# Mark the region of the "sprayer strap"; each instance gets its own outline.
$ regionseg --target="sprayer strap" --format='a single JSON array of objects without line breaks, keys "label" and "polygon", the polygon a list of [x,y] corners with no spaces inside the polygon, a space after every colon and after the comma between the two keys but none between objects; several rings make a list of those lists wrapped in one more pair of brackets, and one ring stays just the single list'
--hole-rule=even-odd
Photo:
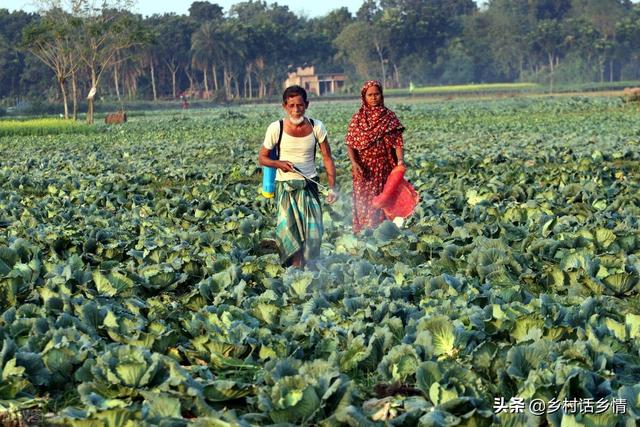
[{"label": "sprayer strap", "polygon": [[[279,134],[277,142],[274,148],[275,153],[274,160],[279,160],[280,152],[280,145],[282,138],[284,130],[284,124],[283,119],[279,119]],[[308,118],[309,121],[312,127],[312,132],[316,143],[314,146],[314,158],[315,160],[317,144],[319,142],[315,136],[314,119]]]}]

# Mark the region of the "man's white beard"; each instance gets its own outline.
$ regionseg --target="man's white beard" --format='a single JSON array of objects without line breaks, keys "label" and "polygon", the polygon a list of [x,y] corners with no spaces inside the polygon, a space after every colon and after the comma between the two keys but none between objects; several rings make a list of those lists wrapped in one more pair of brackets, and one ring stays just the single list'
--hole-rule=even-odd
[{"label": "man's white beard", "polygon": [[296,126],[302,123],[303,122],[305,117],[303,116],[299,117],[301,118],[296,119],[290,116],[288,118],[291,123]]}]

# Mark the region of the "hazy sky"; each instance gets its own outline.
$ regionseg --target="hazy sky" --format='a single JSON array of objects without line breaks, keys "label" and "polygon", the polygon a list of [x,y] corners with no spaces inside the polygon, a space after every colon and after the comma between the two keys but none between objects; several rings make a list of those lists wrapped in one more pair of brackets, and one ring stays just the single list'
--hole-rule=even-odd
[{"label": "hazy sky", "polygon": [[[303,14],[310,17],[322,16],[335,9],[345,6],[354,14],[363,2],[362,0],[316,0],[312,1],[306,0],[267,0],[268,5],[275,2],[281,5],[286,5],[292,11],[299,15]],[[155,13],[160,13],[174,12],[177,14],[187,14],[189,7],[194,0],[137,0],[136,12],[146,15],[151,15]],[[35,11],[36,9],[32,0],[0,0],[0,8],[5,8],[11,11],[20,10],[31,12]],[[230,6],[240,1],[237,0],[209,0],[210,3],[216,3],[223,7],[225,12],[229,11]]]}]

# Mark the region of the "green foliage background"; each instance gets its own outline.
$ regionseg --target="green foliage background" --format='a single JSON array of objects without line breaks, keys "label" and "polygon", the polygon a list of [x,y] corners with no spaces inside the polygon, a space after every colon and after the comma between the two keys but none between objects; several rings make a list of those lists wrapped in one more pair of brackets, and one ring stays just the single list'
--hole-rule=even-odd
[{"label": "green foliage background", "polygon": [[[278,99],[288,73],[299,67],[313,65],[318,74],[345,73],[349,78],[339,92],[356,96],[362,81],[376,77],[388,88],[479,83],[537,83],[553,93],[561,85],[599,82],[620,88],[625,81],[636,87],[640,76],[640,3],[627,0],[496,0],[478,2],[471,0],[363,0],[354,14],[346,7],[326,11],[325,16],[301,17],[284,5],[257,1],[236,2],[228,8],[206,1],[192,1],[188,14],[165,13],[145,17],[126,9],[132,3],[120,0],[106,0],[91,15],[86,9],[97,6],[86,0],[76,0],[74,9],[63,3],[59,9],[44,7],[38,14],[0,8],[0,105],[20,114],[47,109],[50,104],[62,105],[64,86],[71,109],[72,98],[84,103],[92,85],[97,85],[97,104],[111,102],[121,106],[121,100],[178,100],[184,92],[191,100],[202,99],[218,103],[248,99]],[[98,34],[105,38],[96,51],[86,51]],[[93,57],[102,58],[92,72],[87,67]],[[51,58],[60,65],[54,74]],[[78,89],[74,96],[72,81]]]}]

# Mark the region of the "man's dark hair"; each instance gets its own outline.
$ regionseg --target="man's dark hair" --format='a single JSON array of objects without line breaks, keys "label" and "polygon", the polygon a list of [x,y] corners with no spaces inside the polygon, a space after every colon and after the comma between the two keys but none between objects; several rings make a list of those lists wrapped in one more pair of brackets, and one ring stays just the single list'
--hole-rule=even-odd
[{"label": "man's dark hair", "polygon": [[284,92],[282,97],[283,101],[283,104],[287,102],[288,98],[297,96],[301,96],[306,105],[308,102],[307,93],[305,89],[298,85],[294,85],[286,88]]}]

